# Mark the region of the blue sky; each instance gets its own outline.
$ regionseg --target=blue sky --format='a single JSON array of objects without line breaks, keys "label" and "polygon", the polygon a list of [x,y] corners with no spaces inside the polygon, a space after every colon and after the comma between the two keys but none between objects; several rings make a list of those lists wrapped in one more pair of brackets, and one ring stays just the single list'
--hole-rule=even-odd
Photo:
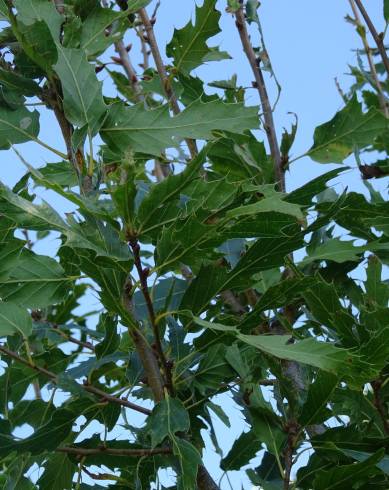
[{"label": "blue sky", "polygon": [[[349,64],[356,64],[356,54],[351,50],[362,46],[353,26],[343,20],[350,11],[348,0],[263,0],[259,13],[270,58],[283,90],[274,118],[280,135],[283,126],[289,128],[293,119],[287,112],[296,112],[300,121],[295,145],[292,150],[293,157],[302,154],[311,146],[314,128],[332,117],[343,105],[334,82],[336,76],[342,88],[347,89],[352,80],[346,74]],[[236,72],[240,85],[251,86],[252,76],[247,62],[243,55],[233,18],[225,12],[226,0],[218,1],[218,8],[223,13],[221,22],[222,34],[215,37],[210,43],[230,53],[232,60],[209,64],[195,71],[197,75],[209,81],[226,79]],[[161,47],[171,39],[174,27],[182,27],[194,14],[195,0],[162,0],[155,29]],[[287,187],[290,191],[333,167],[329,165],[324,166],[303,158],[294,164],[287,176]],[[12,151],[3,151],[1,156],[0,181],[12,186],[26,171]],[[17,147],[30,164],[39,167],[48,162],[56,161],[56,157],[32,142]],[[41,119],[41,139],[64,152],[60,131],[53,118],[45,112]],[[222,436],[223,448],[226,452],[242,426],[241,417],[235,410],[232,430],[227,432],[219,425]],[[365,5],[379,31],[384,28],[382,13],[382,0],[365,0]],[[357,170],[355,169],[338,178],[340,187],[348,186],[353,189],[364,190]],[[72,208],[51,193],[44,193],[50,202],[64,211]],[[258,103],[257,92],[252,89],[247,92],[247,101],[254,105]],[[240,475],[231,475],[232,487],[238,489],[241,481]],[[274,83],[269,80],[270,94],[274,101],[276,95]],[[216,460],[210,453],[208,459],[211,471]],[[49,254],[50,242],[46,242],[45,249],[38,250]],[[355,168],[355,163],[350,156],[348,163]],[[135,51],[138,39],[133,39]],[[253,37],[254,45],[257,38]]]}]

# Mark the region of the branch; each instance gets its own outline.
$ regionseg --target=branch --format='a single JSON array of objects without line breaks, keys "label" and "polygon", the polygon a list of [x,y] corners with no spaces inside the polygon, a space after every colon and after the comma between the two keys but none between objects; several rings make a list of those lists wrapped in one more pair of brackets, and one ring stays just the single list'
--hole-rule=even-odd
[{"label": "branch", "polygon": [[374,398],[373,402],[381,418],[384,429],[386,434],[389,435],[389,424],[388,413],[385,407],[381,397],[381,392],[382,380],[380,378],[370,383],[373,388]]},{"label": "branch", "polygon": [[236,20],[236,26],[238,30],[242,45],[244,51],[248,60],[255,78],[255,84],[259,94],[263,111],[265,126],[264,128],[266,132],[271,154],[273,160],[275,173],[281,191],[285,192],[285,180],[283,160],[282,160],[278,143],[273,116],[272,110],[268,95],[267,90],[262,71],[260,67],[260,60],[257,58],[250,40],[246,24],[243,5],[235,12]]},{"label": "branch", "polygon": [[288,434],[287,441],[287,445],[285,451],[285,462],[284,481],[283,490],[289,490],[290,484],[291,471],[293,463],[293,455],[297,439],[298,430],[298,426],[296,422],[291,420],[287,425],[286,428]]},{"label": "branch", "polygon": [[372,78],[373,78],[375,86],[377,90],[379,102],[381,107],[381,109],[387,118],[389,117],[388,107],[381,83],[379,79],[373,59],[370,47],[367,40],[366,35],[365,29],[361,22],[355,3],[355,0],[349,0],[350,5],[354,15],[354,20],[357,27],[357,31],[361,38],[363,43],[369,65]]},{"label": "branch", "polygon": [[[145,8],[139,9],[139,15],[144,26],[147,37],[147,41],[150,47],[153,58],[162,83],[162,85],[173,112],[176,115],[181,112],[178,102],[173,90],[162,59],[152,24]],[[193,158],[198,154],[196,142],[192,139],[185,139],[192,158]]]},{"label": "branch", "polygon": [[223,302],[224,303],[228,305],[231,309],[233,313],[241,315],[247,312],[246,311],[246,310],[240,302],[239,300],[231,290],[225,290],[220,293],[220,296]]},{"label": "branch", "polygon": [[58,325],[54,324],[53,323],[52,329],[53,331],[68,341],[90,350],[94,352],[95,348],[93,344],[89,342],[85,342],[81,341],[70,335],[68,335],[60,330]]},{"label": "branch", "polygon": [[149,273],[149,269],[143,269],[140,256],[140,246],[136,239],[134,240],[130,240],[130,245],[133,253],[135,266],[140,280],[141,290],[145,300],[151,325],[153,331],[155,342],[156,351],[164,371],[166,379],[166,383],[169,393],[173,394],[173,388],[170,364],[168,362],[165,356],[162,346],[162,341],[160,335],[159,328],[157,323],[153,303],[149,291],[147,278]]},{"label": "branch", "polygon": [[53,0],[54,3],[59,14],[64,14],[64,0]]},{"label": "branch", "polygon": [[387,55],[383,40],[383,35],[378,33],[365,8],[361,0],[354,0],[361,14],[364,19],[380,53],[384,66],[389,77],[389,59]]},{"label": "branch", "polygon": [[149,58],[150,52],[148,49],[147,44],[143,31],[143,26],[139,29],[135,28],[137,34],[140,40],[141,46],[141,50],[143,58],[143,62],[140,66],[144,69],[142,70],[147,70],[149,67]]},{"label": "branch", "polygon": [[202,465],[201,464],[198,468],[197,479],[197,485],[199,490],[220,490],[219,487],[212,478],[206,468]]},{"label": "branch", "polygon": [[[141,331],[130,324],[129,333],[132,338],[146,374],[148,384],[153,394],[155,402],[161,401],[164,397],[164,381],[155,354]],[[133,317],[133,309],[131,293],[132,291],[132,286],[129,280],[124,284],[122,302],[124,307],[130,317]]]},{"label": "branch", "polygon": [[[125,399],[118,398],[103,391],[91,385],[85,384],[84,385],[78,384],[88,392],[92,393],[102,398],[107,401],[115,403],[134,410],[147,415],[151,415],[151,411],[136,404],[132,403]],[[44,375],[50,379],[53,383],[57,383],[57,376],[56,374],[21,357],[17,353],[12,351],[1,345],[0,347],[0,351],[16,361],[34,370],[39,373]]]},{"label": "branch", "polygon": [[169,454],[172,452],[171,448],[167,448],[145,449],[142,448],[138,449],[126,449],[110,448],[103,446],[97,448],[93,448],[71,447],[65,446],[65,447],[56,448],[56,452],[59,452],[76,455],[80,457],[85,457],[93,455],[102,454],[117,456],[135,457],[139,457],[152,456],[162,454]]},{"label": "branch", "polygon": [[[121,63],[126,73],[128,79],[132,87],[134,93],[134,97],[136,101],[140,102],[145,100],[145,99],[142,93],[142,88],[139,83],[137,75],[134,68],[132,64],[127,50],[122,40],[115,43],[115,48],[119,55]],[[161,181],[170,174],[170,166],[161,164],[156,158],[154,172],[156,176],[158,181]]]},{"label": "branch", "polygon": [[142,407],[131,402],[124,398],[119,398],[109,394],[102,390],[96,387],[86,384],[81,385],[86,391],[101,397],[104,400],[115,403],[134,410],[147,415],[151,415],[151,410]]},{"label": "branch", "polygon": [[129,57],[127,50],[124,44],[123,40],[115,42],[115,48],[120,58],[123,68],[125,71],[128,79],[131,85],[134,92],[134,96],[136,100],[141,101],[144,99],[141,92],[142,92],[141,86],[139,84],[138,77]]}]

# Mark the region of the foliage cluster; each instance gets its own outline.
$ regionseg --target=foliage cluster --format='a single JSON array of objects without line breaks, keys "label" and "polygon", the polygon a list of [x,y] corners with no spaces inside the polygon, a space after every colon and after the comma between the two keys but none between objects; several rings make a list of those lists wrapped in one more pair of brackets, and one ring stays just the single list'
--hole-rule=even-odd
[{"label": "foliage cluster", "polygon": [[[363,44],[358,66],[351,67],[354,85],[343,95],[345,105],[332,119],[315,129],[313,146],[304,154],[319,163],[335,163],[340,165],[290,193],[285,190],[285,173],[297,158],[289,157],[297,129],[297,123],[278,140],[266,84],[274,74],[263,40],[257,0],[228,0],[224,14],[216,10],[216,0],[206,0],[196,8],[195,19],[174,32],[163,53],[153,29],[157,11],[149,17],[149,0],[51,0],[0,0],[0,149],[14,149],[26,167],[26,175],[11,189],[0,183],[0,349],[2,368],[0,379],[0,487],[8,490],[101,489],[101,479],[116,489],[166,488],[158,477],[163,468],[174,474],[168,489],[219,489],[216,468],[206,468],[202,450],[210,444],[219,456],[222,472],[245,471],[252,484],[264,489],[383,489],[389,487],[388,422],[389,286],[383,275],[389,260],[389,204],[369,180],[389,174],[388,62],[382,34],[378,34],[360,0],[350,0],[353,22]],[[235,77],[206,84],[193,73],[197,67],[230,57],[208,40],[220,32],[220,15],[229,15],[242,45],[242,63],[250,63],[261,108],[245,105],[246,92]],[[333,187],[347,157],[359,167],[367,189],[365,194],[347,191],[337,194]],[[40,113],[49,113],[62,133],[66,150],[58,150],[39,138]],[[226,453],[218,426],[230,427],[229,405],[238,410],[246,428]],[[38,169],[16,145],[30,140],[54,153],[53,161]],[[38,198],[43,187],[67,200],[76,211],[65,215]],[[140,75],[134,68],[124,37],[140,44],[144,58]],[[51,256],[39,255],[33,248],[49,235],[60,243]],[[108,96],[101,78],[109,79],[116,92]],[[29,437],[17,437],[25,423],[31,428]],[[389,21],[389,1],[384,1],[384,21]],[[84,308],[93,293],[94,311]],[[39,479],[32,477],[39,466]]]}]

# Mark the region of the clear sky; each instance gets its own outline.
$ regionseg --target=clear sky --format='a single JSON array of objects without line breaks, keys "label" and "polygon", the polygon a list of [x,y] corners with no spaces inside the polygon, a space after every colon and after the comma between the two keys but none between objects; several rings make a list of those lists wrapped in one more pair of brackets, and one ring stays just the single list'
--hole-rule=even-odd
[{"label": "clear sky", "polygon": [[[345,22],[344,18],[350,11],[348,0],[263,0],[259,11],[267,47],[274,70],[282,87],[282,93],[275,115],[279,135],[283,126],[289,128],[293,119],[287,112],[296,112],[300,121],[295,145],[292,150],[293,157],[302,154],[311,146],[314,128],[332,117],[343,105],[334,82],[336,76],[342,88],[347,89],[351,81],[347,73],[349,64],[356,64],[356,54],[351,50],[362,46],[353,26]],[[223,32],[211,41],[211,45],[219,44],[222,49],[230,53],[233,59],[208,65],[197,70],[196,74],[210,81],[226,79],[236,72],[240,85],[250,86],[252,78],[247,61],[243,55],[233,19],[229,14],[225,13],[226,0],[220,0],[217,5],[222,14],[221,24]],[[174,27],[181,28],[194,14],[195,0],[161,0],[156,27],[156,33],[161,46],[171,39]],[[296,188],[319,174],[329,170],[333,166],[317,164],[304,157],[294,164],[287,178],[287,186],[289,190]],[[26,171],[12,151],[1,152],[0,181],[12,186]],[[31,142],[17,147],[30,164],[39,167],[56,160],[54,156]],[[41,119],[41,139],[59,149],[64,150],[59,129],[52,118],[46,114]],[[222,432],[222,447],[226,452],[240,431],[242,417],[236,412],[232,430],[227,432],[218,425]],[[364,3],[380,32],[384,27],[382,12],[382,0],[365,0]],[[357,169],[339,178],[340,185],[363,190]],[[50,193],[44,193],[50,202],[64,211],[72,208]],[[240,488],[240,484],[249,489],[247,480],[242,480],[241,475],[232,475],[231,482],[234,490]],[[248,102],[253,105],[258,103],[256,91],[252,89],[247,92]],[[270,80],[270,92],[274,101],[275,95],[274,84]],[[210,454],[208,460],[211,465],[217,460]],[[350,156],[349,164],[355,167],[355,163]],[[137,47],[137,39],[133,38],[134,44]]]}]

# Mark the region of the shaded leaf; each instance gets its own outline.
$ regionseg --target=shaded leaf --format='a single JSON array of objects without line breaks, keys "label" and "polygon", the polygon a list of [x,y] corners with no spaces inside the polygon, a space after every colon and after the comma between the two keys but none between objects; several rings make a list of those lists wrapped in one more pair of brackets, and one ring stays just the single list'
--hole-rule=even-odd
[{"label": "shaded leaf", "polygon": [[177,490],[191,490],[194,488],[197,476],[198,466],[202,463],[200,455],[197,449],[192,444],[185,440],[174,436],[172,440],[174,454],[178,457],[180,470],[177,479]]},{"label": "shaded leaf", "polygon": [[153,448],[159,444],[167,437],[174,439],[174,434],[178,432],[187,432],[190,426],[189,415],[181,401],[177,399],[167,397],[157,404],[154,408],[151,415],[148,419],[147,423],[147,427],[150,432]]},{"label": "shaded leaf", "polygon": [[384,454],[384,450],[380,450],[362,462],[340,466],[327,471],[325,470],[321,470],[317,472],[314,482],[314,490],[326,490],[329,488],[336,490],[344,489],[348,485],[352,485],[356,481],[368,481],[372,474],[377,473],[376,465],[382,458]]},{"label": "shaded leaf", "polygon": [[55,488],[66,490],[71,490],[72,486],[73,475],[77,469],[77,466],[71,462],[67,454],[60,453],[58,454],[54,454],[47,459],[44,466],[44,472],[38,480],[39,488],[43,490],[51,490]]},{"label": "shaded leaf", "polygon": [[257,452],[261,449],[261,445],[255,433],[252,431],[242,433],[234,442],[232,447],[227,455],[221,460],[221,468],[226,471],[240,470],[242,466],[247,465],[251,459],[255,457]]},{"label": "shaded leaf", "polygon": [[32,330],[32,321],[31,317],[27,311],[14,303],[6,302],[1,301],[0,304],[0,337],[3,337],[17,333],[21,333],[23,337],[28,337]]},{"label": "shaded leaf", "polygon": [[12,145],[26,142],[30,140],[35,140],[39,133],[39,113],[36,111],[31,112],[24,107],[19,108],[16,110],[11,110],[0,106],[0,149],[9,149]]},{"label": "shaded leaf", "polygon": [[30,436],[22,440],[13,440],[11,437],[0,434],[0,455],[8,455],[11,451],[24,452],[29,452],[32,454],[39,454],[45,451],[52,451],[56,449],[63,440],[67,437],[71,430],[75,416],[72,412],[66,409],[59,409],[53,413],[52,419],[49,422],[38,429]]},{"label": "shaded leaf", "polygon": [[309,386],[307,399],[302,408],[302,411],[299,418],[299,423],[304,426],[307,426],[324,422],[328,417],[328,410],[325,410],[327,403],[335,389],[338,383],[338,379],[336,375],[322,371],[319,371],[316,378],[315,382]]}]

